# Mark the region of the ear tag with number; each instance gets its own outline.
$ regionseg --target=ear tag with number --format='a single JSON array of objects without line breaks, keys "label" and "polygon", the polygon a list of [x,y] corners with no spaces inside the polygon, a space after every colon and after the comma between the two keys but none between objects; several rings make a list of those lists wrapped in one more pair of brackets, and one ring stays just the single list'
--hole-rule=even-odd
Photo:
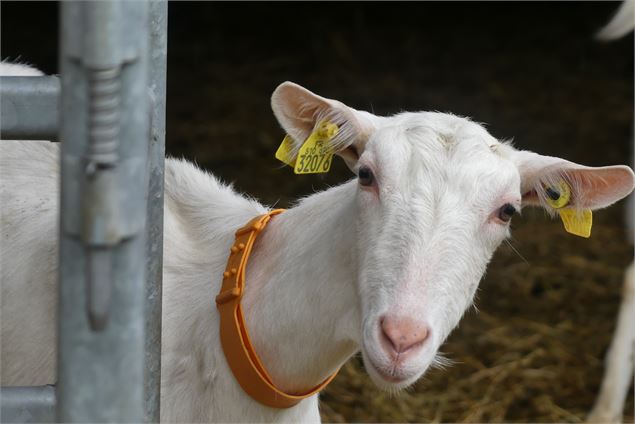
[{"label": "ear tag with number", "polygon": [[547,203],[557,210],[563,222],[566,231],[575,235],[586,238],[590,237],[592,225],[592,211],[589,209],[584,209],[580,211],[566,206],[570,203],[571,190],[568,184],[564,181],[560,181],[558,188],[546,187]]},{"label": "ear tag with number", "polygon": [[293,141],[289,135],[285,137],[274,155],[277,159],[294,168],[294,173],[299,174],[325,173],[330,170],[332,160],[333,152],[329,145],[329,141],[336,136],[339,130],[337,125],[326,121],[322,121],[303,143],[296,157],[293,157]]},{"label": "ear tag with number", "polygon": [[299,151],[294,169],[295,174],[302,174],[325,173],[329,171],[332,162],[333,152],[328,142],[340,131],[336,125],[323,120],[317,127],[309,137],[305,141]]}]

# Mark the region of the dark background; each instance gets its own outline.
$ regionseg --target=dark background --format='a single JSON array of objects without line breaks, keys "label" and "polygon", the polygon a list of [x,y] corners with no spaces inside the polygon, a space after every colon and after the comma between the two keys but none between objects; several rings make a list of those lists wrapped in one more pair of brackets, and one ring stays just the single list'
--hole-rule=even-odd
[{"label": "dark background", "polygon": [[[609,20],[618,2],[274,3],[170,3],[169,8],[167,152],[173,156],[189,158],[265,202],[288,206],[291,199],[349,179],[348,169],[339,161],[328,175],[296,176],[272,157],[284,134],[270,112],[269,96],[277,84],[290,79],[324,96],[335,98],[355,108],[386,115],[406,110],[438,110],[468,116],[485,123],[495,137],[514,140],[515,146],[591,165],[630,164],[633,110],[633,35],[611,43],[596,42],[592,35]],[[396,397],[378,391],[366,377],[357,358],[350,362],[323,396],[323,417],[330,421],[578,421],[589,411],[600,382],[603,356],[608,345],[618,307],[622,270],[634,255],[624,236],[622,204],[594,215],[594,234],[588,241],[565,234],[559,222],[550,220],[541,212],[527,212],[514,223],[513,245],[525,259],[503,244],[482,283],[477,303],[480,313],[470,312],[442,350],[458,363],[445,371],[432,371],[411,391]],[[2,2],[1,58],[20,59],[53,74],[57,71],[57,3]],[[632,422],[632,397],[626,411]]]}]

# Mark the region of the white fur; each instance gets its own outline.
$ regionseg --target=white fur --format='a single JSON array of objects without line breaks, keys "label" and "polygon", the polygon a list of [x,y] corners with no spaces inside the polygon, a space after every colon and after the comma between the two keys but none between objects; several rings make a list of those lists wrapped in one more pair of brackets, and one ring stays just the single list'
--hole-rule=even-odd
[{"label": "white fur", "polygon": [[6,62],[2,61],[4,62],[0,62],[0,76],[40,76],[44,75],[41,71],[27,64],[14,63],[10,62]]},{"label": "white fur", "polygon": [[606,368],[599,393],[593,408],[586,421],[593,423],[618,423],[622,421],[622,415],[629,388],[632,383],[635,360],[634,352],[635,346],[635,295],[635,267],[633,263],[625,271],[622,298],[616,328],[606,358]]},{"label": "white fur", "polygon": [[[287,132],[298,138],[315,126],[320,116],[342,116],[348,135],[337,148],[354,171],[365,165],[374,171],[377,185],[362,188],[356,179],[308,197],[272,221],[256,243],[248,268],[243,305],[252,342],[275,383],[286,391],[299,392],[318,384],[360,349],[370,376],[381,387],[392,391],[412,384],[430,367],[440,346],[472,302],[475,291],[495,248],[509,235],[509,225],[497,219],[499,208],[508,202],[521,208],[523,181],[530,181],[529,189],[543,189],[536,182],[555,175],[574,175],[579,166],[559,159],[542,157],[499,143],[481,126],[465,118],[439,113],[406,113],[390,117],[378,117],[317,96],[293,84],[285,83],[273,94],[273,108]],[[278,410],[262,406],[243,393],[228,368],[218,338],[218,315],[214,302],[235,230],[267,209],[254,200],[245,198],[186,161],[167,159],[165,177],[165,226],[162,364],[162,422],[270,421],[319,422],[317,395],[289,409]],[[0,142],[0,194],[2,202],[2,385],[54,383],[55,353],[56,246],[58,150],[55,144],[39,142]],[[430,335],[420,349],[401,362],[391,359],[381,344],[380,319],[387,314],[417,320],[429,327]],[[582,178],[574,188],[574,199],[596,199],[585,206],[604,207],[633,189],[633,172],[623,166],[599,169],[600,179]],[[603,193],[593,197],[584,191]]]},{"label": "white fur", "polygon": [[635,0],[624,0],[618,10],[609,23],[600,30],[597,35],[597,38],[606,41],[618,39],[626,35],[635,28]]}]

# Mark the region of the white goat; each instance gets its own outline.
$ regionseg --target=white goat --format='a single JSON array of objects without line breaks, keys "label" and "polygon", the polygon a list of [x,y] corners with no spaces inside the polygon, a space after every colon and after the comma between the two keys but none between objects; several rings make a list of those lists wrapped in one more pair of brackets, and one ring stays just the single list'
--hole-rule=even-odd
[{"label": "white goat", "polygon": [[[625,271],[622,298],[615,331],[606,358],[606,368],[599,393],[593,408],[587,418],[587,422],[600,423],[616,423],[621,422],[626,398],[630,386],[633,380],[633,374],[635,366],[635,262],[631,262],[630,266]],[[618,39],[630,33],[635,27],[635,0],[625,0],[622,4],[613,18],[598,34],[598,38],[607,41]],[[629,237],[633,242],[634,220],[635,209],[632,195],[629,199],[627,211],[627,222],[629,230]]]},{"label": "white goat", "polygon": [[[570,183],[575,208],[603,208],[632,192],[634,173],[626,166],[587,168],[561,159],[518,150],[493,138],[483,127],[467,119],[443,113],[404,113],[390,117],[379,117],[318,96],[288,81],[274,91],[271,105],[281,125],[299,147],[320,120],[327,118],[341,126],[332,146],[359,178],[302,199],[296,206],[275,217],[258,240],[249,263],[243,305],[252,342],[276,385],[287,392],[300,392],[318,384],[360,350],[370,376],[379,387],[394,391],[414,383],[434,361],[437,350],[472,302],[476,288],[495,249],[509,234],[509,221],[521,205],[546,205],[544,187],[565,179]],[[161,420],[183,422],[272,421],[319,422],[317,395],[289,409],[272,409],[256,402],[244,393],[229,370],[219,343],[219,316],[214,304],[235,230],[267,209],[255,201],[243,197],[187,161],[167,159],[165,179],[165,226]],[[29,385],[55,382],[56,236],[59,161],[56,143],[4,141],[0,145],[0,176],[2,255],[2,385]]]}]

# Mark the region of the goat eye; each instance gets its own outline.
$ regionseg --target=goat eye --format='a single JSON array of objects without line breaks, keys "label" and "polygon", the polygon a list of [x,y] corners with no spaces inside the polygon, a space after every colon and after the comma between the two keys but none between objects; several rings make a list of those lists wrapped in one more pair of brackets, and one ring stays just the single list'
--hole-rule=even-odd
[{"label": "goat eye", "polygon": [[508,203],[506,204],[505,204],[499,209],[498,213],[498,217],[501,221],[505,222],[509,222],[514,214],[516,213],[516,208],[512,205]]},{"label": "goat eye", "polygon": [[371,170],[367,167],[361,167],[358,172],[358,177],[360,185],[365,186],[369,186],[373,184],[374,180],[374,176]]}]

